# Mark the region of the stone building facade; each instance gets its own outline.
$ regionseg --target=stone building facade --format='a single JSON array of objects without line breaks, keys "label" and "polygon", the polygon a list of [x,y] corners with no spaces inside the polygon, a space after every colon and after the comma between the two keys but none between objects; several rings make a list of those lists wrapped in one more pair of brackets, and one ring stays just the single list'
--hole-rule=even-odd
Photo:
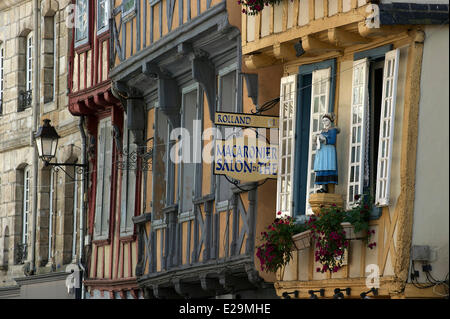
[{"label": "stone building facade", "polygon": [[[50,119],[60,137],[56,157],[52,162],[65,163],[81,163],[81,149],[79,121],[70,114],[67,107],[68,53],[71,42],[70,24],[71,12],[67,8],[71,0],[45,0],[33,1],[9,0],[0,2],[0,60],[1,74],[0,140],[0,285],[3,296],[8,297],[8,286],[17,296],[17,285],[21,286],[21,298],[34,298],[36,293],[43,293],[39,286],[49,288],[48,298],[73,298],[74,294],[68,294],[65,285],[65,270],[67,265],[78,262],[79,214],[82,201],[80,184],[81,175],[75,173],[73,166],[57,170],[46,167],[40,159],[33,161],[35,149],[33,134],[42,123],[42,119]],[[33,182],[34,171],[38,171],[37,188]],[[37,204],[33,205],[33,196],[37,196]],[[33,76],[37,69],[39,74],[36,80]],[[35,83],[38,83],[38,91],[34,93]],[[34,56],[39,57],[35,66]],[[34,28],[37,19],[38,30]],[[37,2],[38,10],[33,9]],[[33,117],[33,111],[39,112]],[[32,207],[37,207],[35,214]]]}]

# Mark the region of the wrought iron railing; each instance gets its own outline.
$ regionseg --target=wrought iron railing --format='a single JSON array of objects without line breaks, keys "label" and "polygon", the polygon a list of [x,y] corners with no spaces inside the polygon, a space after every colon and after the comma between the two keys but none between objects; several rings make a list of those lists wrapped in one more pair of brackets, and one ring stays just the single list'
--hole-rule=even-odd
[{"label": "wrought iron railing", "polygon": [[32,101],[32,90],[27,90],[29,91],[20,91],[19,94],[19,98],[18,111],[22,111],[26,109],[27,108],[31,107]]},{"label": "wrought iron railing", "polygon": [[119,151],[122,156],[117,162],[117,168],[121,170],[129,170],[148,171],[152,171],[153,145],[153,137],[145,141],[145,146],[136,146],[132,149],[128,148],[124,148]]},{"label": "wrought iron railing", "polygon": [[27,250],[27,244],[17,244],[15,254],[16,264],[24,264],[27,258],[28,251]]}]

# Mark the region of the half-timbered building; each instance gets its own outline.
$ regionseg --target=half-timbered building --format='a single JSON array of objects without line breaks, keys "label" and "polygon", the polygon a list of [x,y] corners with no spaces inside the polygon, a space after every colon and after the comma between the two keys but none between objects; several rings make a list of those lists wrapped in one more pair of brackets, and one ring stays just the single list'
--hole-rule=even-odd
[{"label": "half-timbered building", "polygon": [[[223,176],[213,175],[213,163],[204,160],[202,150],[210,144],[209,153],[216,137],[210,130],[215,127],[214,116],[216,111],[250,113],[256,104],[278,97],[278,85],[268,87],[258,95],[256,91],[257,73],[249,76],[242,67],[240,23],[242,9],[233,1],[207,0],[156,0],[152,1],[125,0],[114,2],[110,62],[114,65],[110,72],[113,88],[124,106],[128,152],[132,146],[137,150],[137,163],[135,173],[127,169],[127,175],[136,178],[136,215],[133,219],[138,235],[136,274],[138,284],[148,298],[205,298],[218,296],[235,297],[276,297],[270,278],[275,279],[270,274],[260,275],[255,263],[255,246],[259,232],[273,220],[274,196],[275,182],[243,184],[232,184]],[[260,71],[269,82],[271,70]],[[226,129],[217,127],[217,131],[223,133]]]},{"label": "half-timbered building", "polygon": [[[352,207],[360,194],[371,194],[375,208],[371,214],[370,229],[375,231],[376,246],[368,248],[361,240],[351,240],[344,267],[336,272],[320,272],[321,266],[315,257],[315,245],[296,251],[283,276],[278,276],[275,285],[278,296],[321,297],[358,298],[375,286],[379,298],[448,297],[443,281],[448,280],[448,225],[447,164],[437,162],[447,157],[448,146],[436,146],[447,139],[448,89],[448,1],[377,1],[355,0],[293,0],[266,7],[257,15],[242,15],[242,52],[245,65],[251,70],[263,70],[270,67],[279,69],[272,81],[280,80],[280,159],[278,174],[277,210],[304,223],[315,207],[334,204],[348,209]],[[314,184],[313,162],[316,151],[311,137],[322,129],[321,116],[331,111],[336,115],[336,124],[340,129],[337,141],[338,185],[328,193],[317,193],[318,185]],[[432,280],[422,265],[432,265]],[[259,82],[260,92],[268,84]]]},{"label": "half-timbered building", "polygon": [[[139,298],[141,295],[137,286],[134,265],[137,259],[137,251],[135,230],[129,220],[139,208],[133,206],[136,200],[134,192],[122,193],[122,186],[133,188],[138,181],[125,171],[118,169],[122,153],[121,145],[128,142],[124,139],[124,108],[112,91],[109,75],[111,53],[110,28],[110,18],[113,2],[108,0],[77,0],[73,11],[75,27],[73,31],[69,65],[69,110],[73,115],[83,117],[87,130],[87,143],[89,163],[87,198],[88,202],[86,225],[86,252],[84,282],[85,298]],[[121,218],[123,212],[129,216],[125,220]]]}]

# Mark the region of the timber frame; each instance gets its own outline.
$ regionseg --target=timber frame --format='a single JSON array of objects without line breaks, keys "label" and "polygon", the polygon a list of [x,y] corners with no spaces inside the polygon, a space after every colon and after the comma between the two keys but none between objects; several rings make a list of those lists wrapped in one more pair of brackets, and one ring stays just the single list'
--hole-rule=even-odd
[{"label": "timber frame", "polygon": [[[145,298],[201,298],[262,288],[273,290],[273,284],[264,282],[255,268],[254,253],[257,214],[256,203],[256,189],[245,191],[236,187],[232,188],[232,197],[228,202],[228,206],[218,211],[214,186],[215,177],[211,172],[209,191],[193,199],[193,212],[188,215],[180,213],[178,202],[163,207],[161,211],[155,212],[154,206],[132,219],[138,230],[138,246],[136,272],[138,285],[144,292]],[[113,31],[114,65],[110,73],[113,91],[121,91],[123,96],[132,96],[134,91],[140,93],[127,100],[127,116],[130,110],[130,103],[137,103],[153,114],[158,110],[165,115],[173,128],[179,127],[181,122],[181,97],[182,89],[197,83],[203,99],[202,120],[213,126],[217,100],[217,77],[221,67],[237,64],[236,72],[240,79],[240,31],[229,23],[226,0],[212,5],[208,0],[207,9],[195,18],[184,23],[153,43],[138,50],[128,57],[124,56],[123,45],[132,41]],[[116,30],[121,30],[124,22],[116,15]],[[159,129],[148,122],[146,132]],[[119,14],[120,10],[116,8],[112,14]],[[164,216],[155,221],[154,216]],[[153,187],[157,184],[153,175]],[[152,202],[161,200],[153,197]]]}]

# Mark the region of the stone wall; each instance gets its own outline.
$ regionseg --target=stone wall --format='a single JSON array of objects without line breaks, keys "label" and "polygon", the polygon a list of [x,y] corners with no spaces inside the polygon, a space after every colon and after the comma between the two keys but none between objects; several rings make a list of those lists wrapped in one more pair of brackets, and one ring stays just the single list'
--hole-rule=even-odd
[{"label": "stone wall", "polygon": [[[22,241],[23,173],[27,166],[32,168],[34,145],[32,138],[32,106],[20,111],[19,100],[19,92],[25,89],[26,73],[26,38],[32,32],[33,36],[39,35],[39,88],[40,126],[43,119],[49,119],[61,137],[59,141],[56,162],[81,162],[81,145],[78,124],[79,119],[74,117],[69,113],[67,91],[68,59],[71,37],[66,21],[67,14],[65,9],[70,0],[40,0],[39,30],[33,30],[33,0],[11,1],[10,6],[0,6],[0,44],[4,49],[4,80],[3,109],[0,115],[0,287],[16,284],[12,278],[24,276],[23,265],[16,265],[15,255],[18,243]],[[28,244],[31,244],[32,192],[38,192],[38,202],[36,238],[36,261],[37,273],[44,273],[52,271],[64,271],[65,266],[72,261],[73,206],[74,181],[61,170],[54,174],[53,214],[52,225],[52,245],[49,259],[50,199],[50,170],[39,160],[38,190],[33,189],[30,179],[30,206],[28,234]],[[32,258],[29,247],[27,262]],[[74,177],[73,169],[68,171]]]}]

